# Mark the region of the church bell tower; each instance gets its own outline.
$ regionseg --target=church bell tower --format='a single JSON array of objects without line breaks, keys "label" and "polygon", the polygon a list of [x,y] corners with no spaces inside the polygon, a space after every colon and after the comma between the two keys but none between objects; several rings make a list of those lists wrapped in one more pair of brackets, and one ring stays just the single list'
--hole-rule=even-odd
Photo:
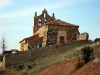
[{"label": "church bell tower", "polygon": [[34,20],[33,33],[34,34],[40,27],[49,22],[51,22],[55,20],[54,12],[51,17],[50,15],[49,17],[47,10],[45,9],[43,10],[41,15],[37,16],[37,12],[35,12]]}]

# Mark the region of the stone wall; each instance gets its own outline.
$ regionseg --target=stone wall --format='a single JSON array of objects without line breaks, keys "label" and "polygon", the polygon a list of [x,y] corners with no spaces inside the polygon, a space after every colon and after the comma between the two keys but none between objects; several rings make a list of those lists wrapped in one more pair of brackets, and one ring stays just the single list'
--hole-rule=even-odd
[{"label": "stone wall", "polygon": [[67,35],[65,34],[67,34],[66,31],[58,31],[57,39],[58,37],[57,42],[58,43],[60,43],[60,37],[63,36],[64,38],[64,43],[66,43],[66,41]]},{"label": "stone wall", "polygon": [[73,41],[75,42],[71,42],[64,44],[57,45],[48,47],[38,48],[34,50],[27,51],[15,54],[7,55],[5,57],[5,66],[7,67],[14,66],[20,64],[27,63],[25,62],[33,61],[39,58],[43,58],[49,55],[63,53],[61,52],[66,52],[67,51],[75,48],[86,44],[86,41]]},{"label": "stone wall", "polygon": [[5,70],[5,56],[3,56],[2,63],[0,60],[0,71],[3,70]]},{"label": "stone wall", "polygon": [[78,26],[67,26],[69,25],[62,26],[64,25],[59,25],[58,27],[58,31],[66,31],[62,34],[64,34],[64,38],[65,36],[66,38],[65,42],[69,42],[77,39],[76,38],[77,34],[79,34],[78,31]]},{"label": "stone wall", "polygon": [[57,27],[56,25],[48,25],[47,38],[46,46],[50,45],[54,45],[57,44],[57,36],[58,32]]},{"label": "stone wall", "polygon": [[67,27],[66,31],[67,29],[67,42],[71,41],[76,40],[76,37],[78,33],[78,27],[70,26],[71,27]]},{"label": "stone wall", "polygon": [[80,34],[76,36],[76,39],[79,40],[88,40],[89,36],[88,33],[85,32],[85,33]]}]

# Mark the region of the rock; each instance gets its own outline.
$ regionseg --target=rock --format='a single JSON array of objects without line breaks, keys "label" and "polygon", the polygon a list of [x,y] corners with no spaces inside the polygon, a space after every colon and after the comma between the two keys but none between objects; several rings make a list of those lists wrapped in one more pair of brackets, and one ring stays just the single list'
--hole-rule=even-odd
[{"label": "rock", "polygon": [[97,56],[93,61],[94,64],[97,64],[100,60],[99,56],[98,58]]}]

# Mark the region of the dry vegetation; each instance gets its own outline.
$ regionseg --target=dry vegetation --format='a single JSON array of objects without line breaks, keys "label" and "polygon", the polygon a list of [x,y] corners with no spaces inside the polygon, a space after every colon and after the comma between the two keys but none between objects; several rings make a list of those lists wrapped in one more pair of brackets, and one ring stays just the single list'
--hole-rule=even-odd
[{"label": "dry vegetation", "polygon": [[[34,61],[30,60],[32,61],[23,64],[15,65],[17,66],[12,66],[8,68],[7,67],[7,71],[11,71],[12,72],[8,72],[4,74],[0,74],[1,75],[34,75],[32,74],[37,75],[63,75],[61,74],[68,75],[81,75],[79,74],[84,75],[95,75],[94,73],[97,71],[98,71],[96,75],[98,75],[100,74],[99,71],[100,71],[99,67],[100,69],[100,58],[99,60],[100,56],[99,57],[100,53],[100,45],[98,44],[100,44],[98,41],[97,43],[89,44],[82,46],[78,47],[68,51],[69,52],[58,53],[60,54],[53,54],[43,58],[39,58]],[[79,57],[80,57],[80,52],[81,48],[85,47],[83,46],[89,46],[93,48],[94,48],[95,55],[94,53],[94,55],[95,59],[91,61],[78,70],[76,70],[75,66],[77,62],[78,62],[76,58]],[[95,71],[92,72],[93,74],[90,73],[92,69]],[[5,72],[0,72],[3,73]],[[90,67],[91,69],[89,69]],[[35,72],[37,73],[34,73]],[[29,73],[31,74],[28,74]]]}]

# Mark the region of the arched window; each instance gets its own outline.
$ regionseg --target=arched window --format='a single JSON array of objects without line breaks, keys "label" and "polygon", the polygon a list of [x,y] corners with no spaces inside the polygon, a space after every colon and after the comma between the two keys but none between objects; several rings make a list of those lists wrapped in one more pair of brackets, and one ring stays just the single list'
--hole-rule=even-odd
[{"label": "arched window", "polygon": [[45,19],[44,23],[47,23],[47,20]]},{"label": "arched window", "polygon": [[44,12],[44,17],[46,17],[46,14]]},{"label": "arched window", "polygon": [[42,23],[40,18],[38,21],[38,26],[41,26],[41,22]]}]

